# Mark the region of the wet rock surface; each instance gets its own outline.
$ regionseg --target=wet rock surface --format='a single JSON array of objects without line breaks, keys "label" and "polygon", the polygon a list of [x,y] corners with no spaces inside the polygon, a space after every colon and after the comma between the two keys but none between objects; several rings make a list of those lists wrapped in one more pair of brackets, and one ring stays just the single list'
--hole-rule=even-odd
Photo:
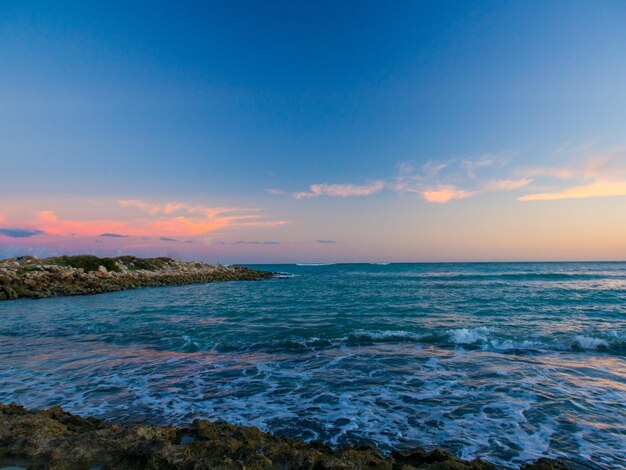
[{"label": "wet rock surface", "polygon": [[117,291],[142,287],[176,285],[233,280],[257,280],[271,278],[273,273],[253,270],[245,267],[215,265],[197,262],[185,262],[167,258],[138,258],[130,256],[124,256],[113,258],[99,258],[94,256],[83,255],[79,256],[64,256],[42,259],[29,256],[0,260],[0,300],[13,300],[19,298],[40,298],[60,296],[92,294]]},{"label": "wet rock surface", "polygon": [[[302,469],[321,470],[325,469],[436,470],[478,470],[495,469],[493,465],[483,460],[463,461],[444,450],[436,449],[428,452],[419,448],[409,453],[395,453],[384,457],[374,448],[349,446],[334,450],[321,443],[307,443],[285,437],[277,437],[252,427],[240,427],[224,423],[196,420],[188,427],[110,424],[93,418],[82,418],[63,411],[59,406],[43,411],[29,411],[15,404],[0,405],[0,467],[13,467],[39,469],[260,469]],[[563,462],[547,459],[541,459],[535,463],[524,466],[524,470],[559,470],[569,468]]]}]

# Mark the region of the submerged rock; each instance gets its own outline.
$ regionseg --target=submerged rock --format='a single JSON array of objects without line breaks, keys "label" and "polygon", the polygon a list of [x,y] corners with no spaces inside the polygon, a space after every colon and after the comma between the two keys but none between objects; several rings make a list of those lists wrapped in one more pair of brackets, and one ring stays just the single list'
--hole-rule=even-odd
[{"label": "submerged rock", "polygon": [[[278,437],[253,427],[240,427],[225,423],[196,420],[188,427],[109,424],[93,418],[82,418],[63,411],[59,406],[43,411],[29,411],[15,404],[0,405],[0,467],[15,466],[34,469],[87,469],[91,468],[114,469],[275,469],[343,470],[354,469],[391,470],[486,470],[496,468],[485,460],[462,461],[447,451],[438,449],[427,452],[421,449],[405,454],[400,453],[384,456],[373,448],[348,446],[335,450],[321,443],[307,443],[286,437]],[[537,463],[523,467],[527,470],[568,469],[563,462],[541,458]]]},{"label": "submerged rock", "polygon": [[33,257],[25,257],[0,260],[0,300],[13,300],[21,297],[38,298],[66,295],[78,295],[108,292],[151,286],[178,285],[230,280],[257,280],[272,277],[273,273],[236,266],[223,266],[196,262],[188,263],[168,258],[138,258],[131,256],[123,256],[115,258],[100,258],[93,256],[81,255],[56,257],[39,260]]}]

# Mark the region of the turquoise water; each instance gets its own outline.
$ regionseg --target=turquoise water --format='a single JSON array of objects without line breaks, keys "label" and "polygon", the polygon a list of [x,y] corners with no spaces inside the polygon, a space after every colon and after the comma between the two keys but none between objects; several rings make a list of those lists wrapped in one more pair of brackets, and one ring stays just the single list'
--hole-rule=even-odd
[{"label": "turquoise water", "polygon": [[436,445],[448,447],[464,458],[483,456],[498,464],[512,468],[540,456],[565,457],[574,462],[585,460],[598,468],[626,468],[626,263],[513,264],[274,265],[261,268],[284,273],[280,279],[145,289],[93,296],[0,302],[0,400],[35,407],[61,406],[75,413],[132,422],[187,423],[196,417],[254,425],[273,432],[338,445],[346,443],[374,443],[384,450]]}]

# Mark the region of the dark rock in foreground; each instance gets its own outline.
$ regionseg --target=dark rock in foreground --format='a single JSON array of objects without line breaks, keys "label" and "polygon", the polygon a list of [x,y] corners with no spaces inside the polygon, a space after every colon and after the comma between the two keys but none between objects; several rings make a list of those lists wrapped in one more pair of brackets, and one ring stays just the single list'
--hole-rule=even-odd
[{"label": "dark rock in foreground", "polygon": [[[7,406],[0,404],[0,467],[11,465],[36,469],[86,469],[91,468],[114,469],[299,469],[321,470],[325,469],[436,470],[479,470],[494,469],[492,465],[482,460],[462,461],[446,451],[438,449],[428,452],[419,449],[407,454],[396,453],[386,457],[373,448],[349,446],[336,450],[319,443],[309,444],[286,437],[277,437],[252,427],[240,427],[224,423],[214,423],[204,420],[195,420],[190,427],[108,424],[93,418],[84,419],[68,413],[57,407],[44,411],[28,411],[23,407],[13,404]],[[569,468],[560,461],[541,459],[535,463],[524,466],[525,470],[558,470]]]},{"label": "dark rock in foreground", "polygon": [[256,280],[270,278],[274,273],[253,270],[245,267],[215,265],[197,262],[190,263],[167,258],[138,258],[131,256],[124,256],[113,258],[102,258],[86,255],[79,256],[65,256],[41,259],[29,256],[0,260],[0,300],[10,300],[24,297],[31,298],[102,293],[151,286],[181,285],[185,284],[232,280]]}]

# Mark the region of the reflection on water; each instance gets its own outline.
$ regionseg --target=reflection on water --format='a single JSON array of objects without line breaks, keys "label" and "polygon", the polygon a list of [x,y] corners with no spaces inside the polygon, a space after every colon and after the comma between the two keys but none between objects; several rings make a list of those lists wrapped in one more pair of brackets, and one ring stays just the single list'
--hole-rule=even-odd
[{"label": "reflection on water", "polygon": [[444,445],[465,458],[485,455],[492,461],[510,467],[543,456],[590,460],[598,468],[626,467],[626,265],[616,263],[548,264],[494,264],[274,266],[264,268],[296,275],[266,282],[230,283],[147,289],[86,297],[0,303],[0,400],[38,408],[60,404],[72,412],[134,422],[187,423],[196,417],[221,419],[307,439],[322,439],[332,444],[372,442],[386,450],[422,445]]}]

